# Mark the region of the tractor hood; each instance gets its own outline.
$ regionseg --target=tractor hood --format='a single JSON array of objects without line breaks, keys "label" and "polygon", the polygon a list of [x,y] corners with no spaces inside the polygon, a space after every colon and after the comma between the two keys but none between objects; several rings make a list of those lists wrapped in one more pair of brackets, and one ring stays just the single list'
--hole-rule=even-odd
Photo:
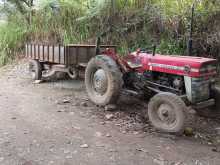
[{"label": "tractor hood", "polygon": [[148,70],[170,73],[172,74],[185,75],[193,77],[198,77],[206,75],[215,75],[217,70],[216,66],[217,60],[209,58],[198,57],[184,56],[179,56],[163,55],[157,54],[153,57],[152,54],[141,53],[138,55],[136,55],[136,59],[139,56],[142,62],[143,68],[141,69]]},{"label": "tractor hood", "polygon": [[152,61],[155,61],[169,64],[173,65],[175,64],[179,66],[181,66],[190,65],[191,67],[200,68],[201,66],[202,65],[206,63],[214,63],[212,62],[216,63],[217,61],[215,59],[199,57],[183,56],[176,56],[164,55],[160,55],[158,54],[154,56],[151,56]]}]

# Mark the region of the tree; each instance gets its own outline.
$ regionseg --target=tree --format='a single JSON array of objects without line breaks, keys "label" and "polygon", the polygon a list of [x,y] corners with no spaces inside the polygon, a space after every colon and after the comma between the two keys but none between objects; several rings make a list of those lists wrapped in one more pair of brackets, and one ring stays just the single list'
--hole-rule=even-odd
[{"label": "tree", "polygon": [[32,9],[34,5],[34,0],[18,0],[20,1],[16,0],[6,0],[6,3],[12,4],[16,9],[19,12],[23,15],[29,24],[31,23],[31,18],[33,14]]}]

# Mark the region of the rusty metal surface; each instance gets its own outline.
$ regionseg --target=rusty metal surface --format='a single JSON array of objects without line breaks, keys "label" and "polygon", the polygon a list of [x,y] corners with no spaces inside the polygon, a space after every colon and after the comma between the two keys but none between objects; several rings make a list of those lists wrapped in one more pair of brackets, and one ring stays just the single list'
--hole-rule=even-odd
[{"label": "rusty metal surface", "polygon": [[31,44],[26,44],[26,57],[33,59],[35,59],[46,62],[56,63],[61,64],[65,64],[65,46],[57,45],[49,45]]},{"label": "rusty metal surface", "polygon": [[[62,64],[68,66],[73,65],[77,65],[80,63],[87,63],[92,57],[96,55],[95,51],[96,45],[79,45],[71,44],[63,46],[64,45],[53,45],[33,44],[26,44],[26,57],[32,59],[36,59],[45,62],[56,64]],[[116,49],[116,46],[112,45],[102,45],[101,47],[100,45],[101,51],[101,52],[105,50],[107,48],[111,48]]]}]

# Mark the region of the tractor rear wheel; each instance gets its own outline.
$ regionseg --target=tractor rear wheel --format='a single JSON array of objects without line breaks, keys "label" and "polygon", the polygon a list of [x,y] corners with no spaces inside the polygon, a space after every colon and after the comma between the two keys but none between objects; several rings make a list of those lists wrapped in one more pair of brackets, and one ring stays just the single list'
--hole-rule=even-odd
[{"label": "tractor rear wheel", "polygon": [[42,64],[37,60],[30,60],[29,63],[29,70],[31,74],[33,80],[41,80],[42,76]]},{"label": "tractor rear wheel", "polygon": [[177,96],[177,95],[171,93],[163,92],[165,93],[160,93],[154,96],[150,101],[148,105],[148,115],[149,119],[154,127],[159,130],[164,132],[175,133],[182,133],[184,129],[185,117],[186,106],[182,99]]},{"label": "tractor rear wheel", "polygon": [[88,95],[91,101],[98,105],[102,105],[113,104],[117,101],[121,90],[122,84],[122,74],[120,70],[115,61],[111,58],[105,55],[98,55],[90,60],[87,66],[85,74],[85,83]]}]

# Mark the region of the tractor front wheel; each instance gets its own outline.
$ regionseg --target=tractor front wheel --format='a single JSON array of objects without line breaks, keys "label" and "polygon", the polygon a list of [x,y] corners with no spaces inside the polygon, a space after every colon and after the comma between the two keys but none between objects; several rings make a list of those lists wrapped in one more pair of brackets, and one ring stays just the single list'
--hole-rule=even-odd
[{"label": "tractor front wheel", "polygon": [[171,93],[163,92],[165,93],[160,93],[154,96],[150,101],[148,105],[148,115],[149,119],[154,127],[159,130],[164,132],[175,133],[182,133],[184,129],[185,118],[185,114],[186,106],[182,99],[177,96],[177,95]]},{"label": "tractor front wheel", "polygon": [[116,62],[111,58],[105,55],[98,55],[90,60],[87,66],[85,74],[85,83],[88,95],[91,101],[98,105],[102,105],[113,104],[117,101],[121,90],[122,84],[122,74]]}]

